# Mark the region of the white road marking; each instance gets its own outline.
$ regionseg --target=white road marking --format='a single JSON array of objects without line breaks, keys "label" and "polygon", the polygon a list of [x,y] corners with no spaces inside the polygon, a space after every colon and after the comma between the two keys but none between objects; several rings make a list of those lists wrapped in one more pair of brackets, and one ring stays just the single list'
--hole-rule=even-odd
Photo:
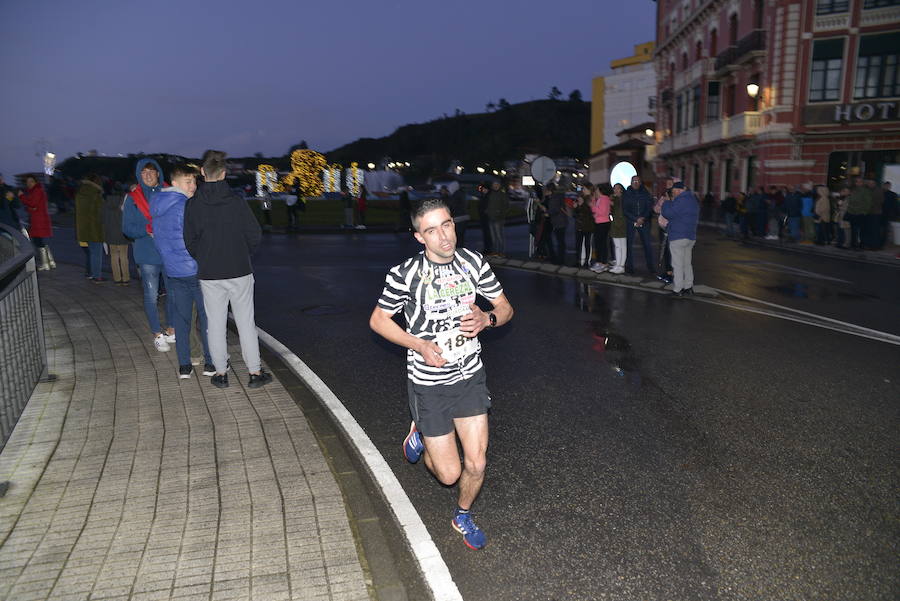
[{"label": "white road marking", "polygon": [[295,374],[304,381],[325,406],[343,430],[347,438],[356,448],[376,482],[380,487],[404,533],[425,580],[435,601],[462,601],[462,597],[444,561],[420,517],[394,474],[381,454],[355,419],[331,390],[302,360],[279,341],[260,328],[257,328],[260,340],[271,350],[276,353]]}]

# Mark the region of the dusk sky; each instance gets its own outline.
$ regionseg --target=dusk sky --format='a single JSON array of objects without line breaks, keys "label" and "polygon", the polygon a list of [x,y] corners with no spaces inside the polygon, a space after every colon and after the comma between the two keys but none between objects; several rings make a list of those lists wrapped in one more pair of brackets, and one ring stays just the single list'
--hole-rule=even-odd
[{"label": "dusk sky", "polygon": [[485,103],[503,98],[513,103],[545,97],[554,84],[567,94],[577,87],[589,101],[591,78],[609,72],[609,61],[632,54],[633,45],[654,39],[655,3],[650,0],[484,1],[402,0],[319,2],[300,0],[188,2],[182,1],[114,1],[8,0],[0,3],[3,33],[0,37],[0,70],[3,80],[3,109],[0,113],[0,171],[7,175],[40,168],[36,153],[44,143],[61,159],[92,148],[102,153],[166,152],[198,157],[207,148],[219,148],[234,156],[285,154],[290,146],[304,138],[312,149],[327,151],[361,137],[380,137],[407,123],[424,122],[459,109],[468,113],[484,112]]}]

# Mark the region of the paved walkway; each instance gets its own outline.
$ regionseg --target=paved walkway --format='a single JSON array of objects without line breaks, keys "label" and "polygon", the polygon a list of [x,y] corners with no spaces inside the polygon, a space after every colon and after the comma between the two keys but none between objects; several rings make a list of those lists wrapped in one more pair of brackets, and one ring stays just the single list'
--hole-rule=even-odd
[{"label": "paved walkway", "polygon": [[142,310],[139,281],[126,288],[86,281],[79,268],[62,265],[56,270],[40,277],[50,369],[58,380],[38,385],[0,459],[0,481],[9,480],[11,488],[0,502],[0,599],[104,600],[369,600],[370,593],[340,491],[301,409],[277,380],[263,388],[250,391],[236,338],[228,340],[235,369],[229,389],[216,389],[204,376],[179,381],[175,351],[159,354],[153,347]]}]

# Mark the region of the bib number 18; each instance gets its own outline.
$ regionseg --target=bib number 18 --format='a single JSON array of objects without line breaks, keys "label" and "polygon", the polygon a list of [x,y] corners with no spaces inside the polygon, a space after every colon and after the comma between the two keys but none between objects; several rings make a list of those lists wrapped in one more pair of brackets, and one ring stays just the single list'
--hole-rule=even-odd
[{"label": "bib number 18", "polygon": [[442,348],[442,357],[450,363],[455,363],[473,353],[477,348],[477,338],[469,338],[463,335],[458,328],[450,331],[436,333],[435,343]]}]

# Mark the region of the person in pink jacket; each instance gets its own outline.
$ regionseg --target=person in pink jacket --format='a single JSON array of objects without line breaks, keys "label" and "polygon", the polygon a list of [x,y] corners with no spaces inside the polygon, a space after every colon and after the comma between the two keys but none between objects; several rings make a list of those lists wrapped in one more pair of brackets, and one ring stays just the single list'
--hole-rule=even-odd
[{"label": "person in pink jacket", "polygon": [[594,247],[597,260],[590,268],[594,272],[599,273],[609,270],[609,240],[611,207],[610,198],[611,189],[609,184],[602,184],[597,186],[594,196],[591,202],[591,208],[595,224],[594,237]]}]

